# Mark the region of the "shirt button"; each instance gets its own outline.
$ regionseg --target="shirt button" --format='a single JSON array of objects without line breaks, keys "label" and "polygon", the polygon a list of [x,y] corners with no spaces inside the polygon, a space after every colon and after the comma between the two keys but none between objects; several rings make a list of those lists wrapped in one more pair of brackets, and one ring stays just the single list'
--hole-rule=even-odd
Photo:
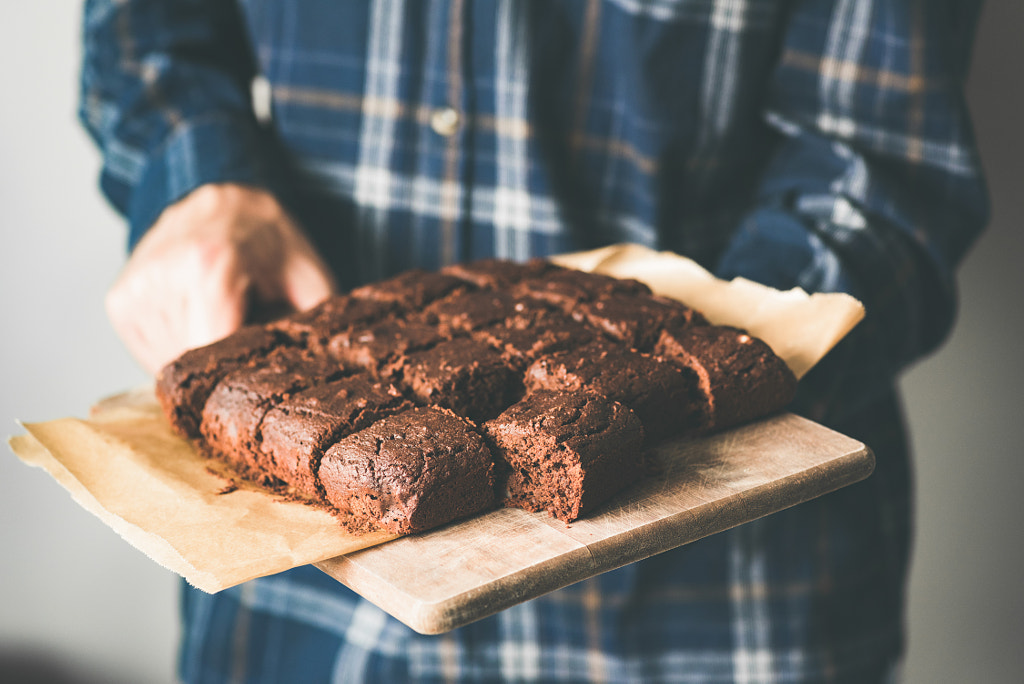
[{"label": "shirt button", "polygon": [[457,131],[460,121],[460,115],[455,109],[448,107],[436,110],[432,113],[430,121],[431,128],[438,134],[442,136],[448,137],[452,135]]}]

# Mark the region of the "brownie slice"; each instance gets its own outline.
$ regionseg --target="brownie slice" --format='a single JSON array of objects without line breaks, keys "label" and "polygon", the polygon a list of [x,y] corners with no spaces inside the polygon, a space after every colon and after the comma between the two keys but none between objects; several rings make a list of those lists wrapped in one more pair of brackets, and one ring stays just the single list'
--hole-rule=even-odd
[{"label": "brownie slice", "polygon": [[390,377],[394,372],[396,363],[406,354],[429,349],[447,338],[435,327],[424,323],[397,318],[387,318],[364,327],[356,327],[342,332],[330,339],[327,349],[329,354],[348,367],[364,369],[384,378]]},{"label": "brownie slice", "polygon": [[667,326],[683,328],[693,325],[708,325],[707,320],[700,313],[678,301],[660,296],[639,294],[635,295],[611,294],[592,301],[578,303],[572,312],[573,318],[589,325],[609,336],[641,351],[652,351],[662,329]]},{"label": "brownie slice", "polygon": [[615,294],[630,296],[641,294],[651,295],[649,287],[638,281],[630,279],[620,279],[605,275],[572,269],[563,269],[546,274],[542,277],[526,279],[513,286],[510,292],[516,296],[537,300],[569,313],[580,303],[602,298]]},{"label": "brownie slice", "polygon": [[396,376],[404,387],[421,403],[441,406],[450,409],[459,415],[478,422],[494,417],[523,394],[519,376],[505,363],[497,352],[484,343],[470,338],[456,338],[441,343],[430,349],[405,355],[396,365]]},{"label": "brownie slice", "polygon": [[354,327],[366,325],[381,319],[395,311],[396,305],[390,301],[351,297],[347,295],[336,295],[325,300],[318,305],[304,312],[297,312],[268,324],[268,328],[284,334],[295,344],[304,347],[317,354],[325,354],[330,340],[338,334]]},{"label": "brownie slice", "polygon": [[542,390],[570,390],[589,389],[626,405],[636,413],[644,427],[648,441],[654,443],[674,435],[690,433],[702,429],[706,421],[706,406],[694,375],[658,358],[605,341],[597,341],[586,346],[541,357],[526,369],[524,382],[527,392]]},{"label": "brownie slice", "polygon": [[283,335],[260,326],[246,326],[217,342],[187,351],[161,369],[156,380],[156,395],[175,432],[185,437],[192,438],[198,437],[201,414],[208,397],[219,380],[232,371],[262,358],[272,351],[288,344],[288,339]]},{"label": "brownie slice", "polygon": [[440,272],[431,272],[419,269],[411,269],[390,278],[353,289],[349,294],[354,298],[371,300],[390,304],[398,311],[419,310],[425,305],[446,295],[455,290],[465,290],[469,285],[465,280]]},{"label": "brownie slice", "polygon": [[562,268],[544,259],[536,258],[523,263],[497,258],[486,258],[464,263],[452,264],[441,269],[441,273],[453,276],[482,289],[504,289],[526,278],[537,278]]},{"label": "brownie slice", "polygon": [[203,409],[200,430],[204,447],[210,455],[221,458],[235,467],[245,476],[268,485],[277,484],[260,468],[259,449],[259,428],[261,420],[268,410],[294,393],[315,385],[334,380],[342,375],[342,368],[337,364],[318,357],[313,357],[300,350],[289,350],[272,355],[259,366],[238,369],[226,375],[212,391]]},{"label": "brownie slice", "polygon": [[709,415],[709,427],[716,430],[725,428],[781,410],[792,400],[796,392],[797,380],[787,365],[766,343],[743,330],[727,326],[705,326],[663,330],[655,348],[658,354],[695,374],[700,390],[706,397]]},{"label": "brownie slice", "polygon": [[542,391],[532,393],[483,426],[486,435],[495,446],[495,452],[510,466],[507,482],[506,504],[532,511],[546,511],[562,521],[570,522],[589,512],[638,479],[642,473],[643,428],[637,416],[623,404],[592,392]]},{"label": "brownie slice", "polygon": [[437,327],[443,333],[449,336],[457,336],[501,322],[512,316],[530,316],[541,315],[546,307],[535,301],[518,299],[505,291],[477,290],[457,294],[437,301],[425,308],[418,320]]},{"label": "brownie slice", "polygon": [[364,373],[343,378],[304,390],[286,398],[266,412],[259,427],[259,468],[284,483],[294,495],[313,501],[321,501],[325,498],[316,476],[324,451],[340,439],[371,424],[377,419],[414,407],[394,386],[377,382]]},{"label": "brownie slice", "polygon": [[559,312],[551,311],[544,315],[536,316],[513,316],[499,323],[474,332],[471,336],[484,342],[498,351],[507,364],[521,374],[531,362],[544,355],[564,350],[583,346],[595,340],[596,335],[594,331]]},{"label": "brownie slice", "polygon": [[344,516],[379,523],[397,535],[423,531],[492,507],[495,503],[492,456],[483,439],[467,422],[449,411],[432,407],[421,407],[383,418],[367,428],[340,440],[326,451],[320,463],[319,476],[328,502]]}]

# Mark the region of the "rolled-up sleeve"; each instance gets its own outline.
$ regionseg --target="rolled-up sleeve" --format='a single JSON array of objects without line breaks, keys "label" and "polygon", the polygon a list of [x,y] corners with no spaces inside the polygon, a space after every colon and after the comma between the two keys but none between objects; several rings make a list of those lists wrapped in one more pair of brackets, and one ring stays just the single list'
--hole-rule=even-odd
[{"label": "rolled-up sleeve", "polygon": [[251,110],[250,85],[256,69],[236,3],[232,0],[87,0],[83,17],[83,49],[79,117],[102,151],[101,189],[113,206],[129,220],[129,246],[133,246],[165,207],[204,183],[233,182],[262,187],[283,195],[284,181],[267,138]]},{"label": "rolled-up sleeve", "polygon": [[862,401],[891,386],[898,371],[936,348],[950,332],[956,309],[955,269],[987,222],[988,200],[963,94],[963,84],[977,11],[977,3],[852,0],[833,2],[815,0],[799,3],[792,15],[769,90],[765,116],[780,142],[761,182],[755,203],[716,267],[719,277],[743,276],[778,288],[849,292],[865,303],[866,319],[828,358],[816,380],[820,401],[828,401],[824,383]]}]

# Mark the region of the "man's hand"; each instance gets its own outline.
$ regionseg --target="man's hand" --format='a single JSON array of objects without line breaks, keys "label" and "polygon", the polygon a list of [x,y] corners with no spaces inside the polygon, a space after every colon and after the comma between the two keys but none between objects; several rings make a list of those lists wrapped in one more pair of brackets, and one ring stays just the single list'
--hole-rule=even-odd
[{"label": "man's hand", "polygon": [[284,304],[299,310],[310,308],[334,291],[332,276],[307,239],[273,196],[264,191],[235,185],[205,185],[168,207],[142,238],[106,298],[106,308],[115,330],[142,366],[153,373],[187,349],[205,345],[231,333],[245,322],[250,304]]}]

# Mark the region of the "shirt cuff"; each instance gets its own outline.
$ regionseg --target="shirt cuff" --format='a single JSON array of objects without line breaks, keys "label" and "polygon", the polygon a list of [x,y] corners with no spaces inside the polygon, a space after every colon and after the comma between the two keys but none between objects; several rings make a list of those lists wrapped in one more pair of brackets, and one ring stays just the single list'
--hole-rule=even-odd
[{"label": "shirt cuff", "polygon": [[285,185],[281,165],[272,163],[265,135],[254,123],[219,117],[187,122],[177,127],[161,149],[150,155],[139,181],[134,189],[127,214],[129,225],[129,250],[133,249],[164,209],[201,185],[212,183],[234,183],[264,188],[278,196],[284,202]]},{"label": "shirt cuff", "polygon": [[744,221],[714,268],[715,276],[726,280],[742,277],[781,290],[799,287],[808,292],[845,292],[858,297],[858,291],[846,267],[824,241],[791,212],[782,207],[766,206],[753,211]]}]

